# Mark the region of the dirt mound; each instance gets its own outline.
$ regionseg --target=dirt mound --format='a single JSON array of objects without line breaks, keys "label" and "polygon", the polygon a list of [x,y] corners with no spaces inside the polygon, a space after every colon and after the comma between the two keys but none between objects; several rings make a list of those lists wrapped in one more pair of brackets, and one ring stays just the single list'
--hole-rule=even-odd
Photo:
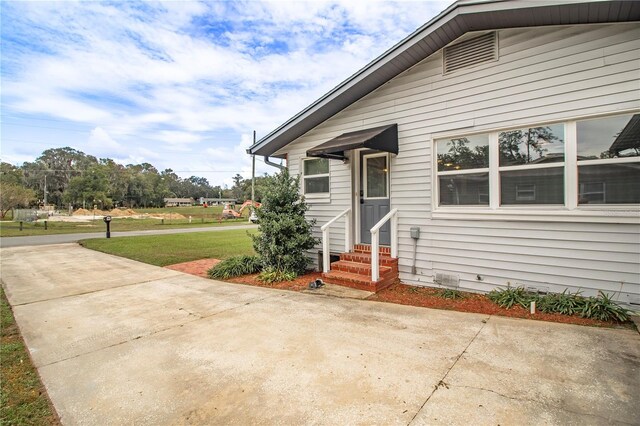
[{"label": "dirt mound", "polygon": [[138,213],[131,209],[114,209],[107,213],[113,217],[127,217],[137,215]]},{"label": "dirt mound", "polygon": [[176,213],[155,213],[150,216],[151,218],[160,219],[187,219],[184,215]]},{"label": "dirt mound", "polygon": [[99,215],[103,214],[103,212],[99,210],[94,210],[96,211],[91,210],[87,210],[83,208],[81,208],[73,212],[74,217],[75,216],[86,216],[95,215],[93,214]]}]

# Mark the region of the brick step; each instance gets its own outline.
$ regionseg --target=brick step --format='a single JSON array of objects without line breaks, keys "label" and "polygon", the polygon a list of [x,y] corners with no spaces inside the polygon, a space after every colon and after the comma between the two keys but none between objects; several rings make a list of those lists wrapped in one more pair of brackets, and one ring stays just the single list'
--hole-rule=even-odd
[{"label": "brick step", "polygon": [[[367,244],[355,244],[354,247],[354,252],[361,253],[371,253],[371,245]],[[388,246],[379,246],[379,253],[381,254],[390,255],[390,247]]]},{"label": "brick step", "polygon": [[397,275],[394,274],[381,279],[375,282],[371,281],[370,276],[366,276],[359,274],[336,270],[331,270],[330,272],[322,274],[324,280],[328,283],[374,292],[377,292],[389,286],[397,279]]},{"label": "brick step", "polygon": [[[341,260],[331,264],[331,270],[343,271],[362,275],[367,276],[371,276],[371,270],[372,268],[370,263],[355,262],[351,261]],[[379,271],[380,277],[385,277],[390,274],[393,274],[394,272],[393,268],[389,266],[384,266],[379,266]]]},{"label": "brick step", "polygon": [[[371,264],[371,253],[353,252],[348,253],[344,253],[340,254],[340,260],[370,264]],[[381,266],[386,266],[391,267],[397,271],[398,269],[398,258],[391,258],[390,255],[379,255],[378,261]]]}]

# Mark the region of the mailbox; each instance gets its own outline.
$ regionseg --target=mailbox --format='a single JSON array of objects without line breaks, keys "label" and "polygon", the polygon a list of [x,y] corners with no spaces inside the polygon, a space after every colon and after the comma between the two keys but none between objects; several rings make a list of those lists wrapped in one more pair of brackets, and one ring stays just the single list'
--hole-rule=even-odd
[{"label": "mailbox", "polygon": [[112,217],[107,215],[103,217],[103,220],[106,224],[106,238],[110,238],[110,223],[112,219]]}]

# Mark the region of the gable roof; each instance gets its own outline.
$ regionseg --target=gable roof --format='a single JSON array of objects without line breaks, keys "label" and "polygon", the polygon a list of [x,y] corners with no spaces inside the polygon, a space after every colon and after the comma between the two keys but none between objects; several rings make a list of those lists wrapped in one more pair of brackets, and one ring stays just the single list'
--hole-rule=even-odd
[{"label": "gable roof", "polygon": [[621,0],[459,0],[397,44],[257,142],[246,151],[250,154],[269,156],[350,105],[444,47],[467,32],[520,27],[625,22],[640,21],[640,2]]}]

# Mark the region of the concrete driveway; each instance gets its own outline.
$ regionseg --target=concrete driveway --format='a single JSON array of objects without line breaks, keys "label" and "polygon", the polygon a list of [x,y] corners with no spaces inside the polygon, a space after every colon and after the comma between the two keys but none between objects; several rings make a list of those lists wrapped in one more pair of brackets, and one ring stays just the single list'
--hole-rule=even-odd
[{"label": "concrete driveway", "polygon": [[640,420],[640,336],[636,331],[603,329],[441,311],[372,302],[311,295],[216,282],[103,254],[71,244],[1,249],[1,278],[19,325],[48,392],[64,424],[242,424],[378,424],[383,425],[456,424],[493,425],[558,424],[637,424]]}]

